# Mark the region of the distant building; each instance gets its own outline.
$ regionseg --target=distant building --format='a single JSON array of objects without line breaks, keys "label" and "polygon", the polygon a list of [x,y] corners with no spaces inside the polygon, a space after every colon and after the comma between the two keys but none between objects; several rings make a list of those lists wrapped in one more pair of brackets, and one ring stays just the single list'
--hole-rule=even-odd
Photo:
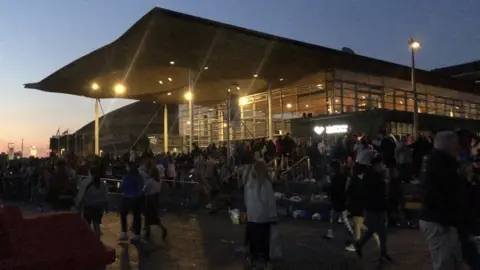
[{"label": "distant building", "polygon": [[474,61],[467,63],[456,65],[435,69],[431,70],[434,72],[445,75],[450,77],[467,81],[475,83],[480,83],[480,61]]},{"label": "distant building", "polygon": [[[100,149],[103,154],[110,153],[117,155],[122,155],[130,150],[135,143],[138,148],[144,148],[150,146],[154,152],[163,152],[164,105],[150,102],[135,102],[108,113],[99,118],[100,128]],[[65,151],[72,152],[83,156],[94,153],[94,129],[95,123],[92,121],[72,134],[53,136],[50,139],[50,149],[56,153],[61,153]],[[181,148],[182,140],[178,141],[178,105],[167,105],[168,111],[169,135],[170,147],[172,151],[176,148]]]},{"label": "distant building", "polygon": [[31,146],[30,149],[30,156],[35,157],[37,157],[37,150],[36,146]]}]

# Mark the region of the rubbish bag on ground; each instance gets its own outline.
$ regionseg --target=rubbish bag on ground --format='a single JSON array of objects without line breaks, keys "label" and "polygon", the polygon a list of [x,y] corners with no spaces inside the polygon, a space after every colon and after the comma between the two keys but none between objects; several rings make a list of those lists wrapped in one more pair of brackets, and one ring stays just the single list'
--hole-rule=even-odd
[{"label": "rubbish bag on ground", "polygon": [[240,224],[240,211],[237,209],[231,209],[233,210],[229,210],[229,215],[231,220],[233,224]]}]

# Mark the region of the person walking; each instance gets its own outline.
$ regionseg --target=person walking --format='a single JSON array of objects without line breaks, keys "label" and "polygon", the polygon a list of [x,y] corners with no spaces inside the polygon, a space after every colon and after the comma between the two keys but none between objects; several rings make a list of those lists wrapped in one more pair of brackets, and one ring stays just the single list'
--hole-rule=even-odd
[{"label": "person walking", "polygon": [[434,270],[451,270],[462,269],[462,260],[461,247],[457,227],[461,218],[462,201],[461,194],[461,181],[457,172],[458,146],[458,139],[456,134],[452,131],[438,132],[434,141],[434,150],[425,161],[423,181],[421,189],[423,209],[422,208],[419,224],[420,228],[426,239],[430,253],[432,264]]},{"label": "person walking", "polygon": [[339,218],[346,229],[348,237],[345,237],[345,244],[346,248],[350,249],[353,232],[348,219],[348,215],[346,209],[347,198],[346,189],[347,177],[342,171],[342,166],[339,160],[333,160],[330,164],[330,177],[331,183],[328,189],[328,192],[332,206],[330,222],[330,227],[325,237],[328,241],[332,239],[336,236],[334,233],[334,229]]},{"label": "person walking", "polygon": [[365,213],[364,223],[367,228],[365,233],[361,239],[355,243],[355,248],[357,253],[360,258],[362,255],[362,248],[370,239],[375,233],[378,235],[380,246],[380,256],[379,260],[382,262],[393,262],[392,258],[387,254],[387,226],[388,222],[387,215],[388,206],[387,185],[387,179],[388,175],[387,170],[383,162],[383,159],[379,154],[372,159],[370,167],[366,171],[363,177],[363,197]]},{"label": "person walking", "polygon": [[132,240],[141,240],[141,219],[143,196],[143,192],[144,182],[142,176],[140,175],[136,164],[132,163],[128,163],[127,168],[128,173],[123,179],[119,188],[122,195],[121,208],[120,214],[121,224],[121,228],[120,241],[124,241],[128,240],[127,231],[127,217],[130,212],[133,216],[133,229],[134,235]]},{"label": "person walking", "polygon": [[92,167],[89,172],[89,176],[86,180],[81,183],[75,202],[75,208],[82,211],[82,216],[97,235],[101,235],[100,226],[101,222],[105,209],[107,205],[107,196],[108,190],[105,182],[101,180],[100,176],[101,176],[100,170],[96,167]]},{"label": "person walking", "polygon": [[162,184],[162,179],[160,179],[159,171],[155,167],[151,170],[150,175],[145,181],[144,192],[146,196],[145,201],[145,228],[146,232],[145,237],[146,239],[150,239],[151,235],[151,226],[159,226],[162,231],[162,239],[165,239],[167,235],[167,230],[161,222],[159,215],[160,199],[160,195]]}]

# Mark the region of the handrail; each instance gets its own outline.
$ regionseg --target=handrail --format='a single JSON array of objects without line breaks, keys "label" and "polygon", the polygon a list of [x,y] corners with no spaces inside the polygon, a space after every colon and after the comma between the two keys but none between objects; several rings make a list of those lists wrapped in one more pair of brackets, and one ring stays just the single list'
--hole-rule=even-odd
[{"label": "handrail", "polygon": [[[302,158],[284,171],[283,170],[282,174],[285,174],[289,172],[294,168],[305,160],[309,161],[309,156],[305,156]],[[310,167],[310,162],[308,162],[308,167]]]}]

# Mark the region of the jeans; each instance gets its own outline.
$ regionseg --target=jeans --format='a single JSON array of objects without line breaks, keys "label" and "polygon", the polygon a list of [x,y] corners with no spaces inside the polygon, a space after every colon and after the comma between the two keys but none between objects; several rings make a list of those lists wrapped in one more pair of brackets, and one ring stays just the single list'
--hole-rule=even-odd
[{"label": "jeans", "polygon": [[462,269],[462,258],[460,241],[457,229],[451,226],[444,226],[438,223],[421,220],[419,222],[420,229],[425,236],[431,257],[432,264],[434,270],[453,270]]},{"label": "jeans", "polygon": [[387,215],[387,211],[365,211],[364,223],[367,229],[363,237],[358,242],[358,247],[363,247],[370,239],[376,233],[378,236],[380,247],[381,256],[387,255],[387,249],[386,245],[387,235],[386,237],[387,231],[387,222],[388,224]]},{"label": "jeans", "polygon": [[130,212],[133,216],[133,231],[136,236],[141,234],[141,223],[142,204],[143,198],[139,197],[133,198],[128,198],[124,197],[122,200],[122,205],[120,213],[121,227],[121,232],[126,234],[127,230],[127,217]]}]

